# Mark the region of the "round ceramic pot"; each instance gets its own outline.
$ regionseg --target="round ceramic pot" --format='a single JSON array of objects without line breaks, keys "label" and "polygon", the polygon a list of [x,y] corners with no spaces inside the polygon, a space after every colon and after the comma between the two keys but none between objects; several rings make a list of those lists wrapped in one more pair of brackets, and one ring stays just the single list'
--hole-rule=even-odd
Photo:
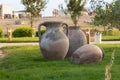
[{"label": "round ceramic pot", "polygon": [[68,31],[69,45],[69,49],[67,54],[66,57],[71,57],[71,56],[75,50],[76,50],[80,47],[86,44],[87,44],[87,40],[85,35],[83,31],[81,30],[79,26],[70,26],[68,30],[69,32]]}]

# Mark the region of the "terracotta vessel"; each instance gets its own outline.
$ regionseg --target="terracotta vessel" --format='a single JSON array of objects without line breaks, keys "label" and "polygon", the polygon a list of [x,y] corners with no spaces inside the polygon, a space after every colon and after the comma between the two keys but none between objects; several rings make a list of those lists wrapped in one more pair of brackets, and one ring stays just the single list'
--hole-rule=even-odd
[{"label": "terracotta vessel", "polygon": [[[44,57],[45,58],[50,60],[63,59],[64,59],[68,51],[69,45],[69,40],[66,35],[68,35],[68,25],[64,23],[60,22],[52,21],[48,22],[45,22],[39,25],[38,28],[39,41],[40,45],[40,49]],[[47,30],[46,31],[41,37],[40,30],[41,26],[45,26]],[[62,27],[65,26],[66,26],[67,30],[66,34],[62,31]]]},{"label": "terracotta vessel", "polygon": [[72,54],[71,58],[72,62],[77,64],[82,63],[93,63],[98,62],[102,60],[104,56],[104,52],[103,49],[102,49],[95,45],[85,45],[79,48]]},{"label": "terracotta vessel", "polygon": [[87,40],[85,35],[83,31],[81,30],[79,26],[70,26],[68,30],[69,30],[68,34],[69,42],[69,49],[67,54],[66,57],[71,57],[71,56],[75,50],[76,50],[80,47],[86,44],[87,44]]}]

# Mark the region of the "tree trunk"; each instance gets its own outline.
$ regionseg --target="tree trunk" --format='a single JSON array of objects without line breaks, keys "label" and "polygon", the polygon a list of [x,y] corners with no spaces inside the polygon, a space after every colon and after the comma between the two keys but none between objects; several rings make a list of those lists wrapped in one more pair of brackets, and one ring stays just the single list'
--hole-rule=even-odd
[{"label": "tree trunk", "polygon": [[30,23],[31,28],[33,28],[33,16],[31,14]]},{"label": "tree trunk", "polygon": [[34,18],[33,20],[33,15],[31,13],[30,25],[33,30],[32,35],[32,37],[35,37],[35,33],[33,25]]}]

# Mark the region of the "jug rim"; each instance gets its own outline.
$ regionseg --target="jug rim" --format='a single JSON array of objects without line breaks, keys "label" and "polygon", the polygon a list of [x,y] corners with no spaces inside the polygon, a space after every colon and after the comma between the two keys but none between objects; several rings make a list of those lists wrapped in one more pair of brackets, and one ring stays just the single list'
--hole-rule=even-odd
[{"label": "jug rim", "polygon": [[80,26],[69,26],[69,29],[81,29]]},{"label": "jug rim", "polygon": [[50,23],[57,24],[63,24],[65,22],[59,21],[46,21],[41,24],[52,24]]}]

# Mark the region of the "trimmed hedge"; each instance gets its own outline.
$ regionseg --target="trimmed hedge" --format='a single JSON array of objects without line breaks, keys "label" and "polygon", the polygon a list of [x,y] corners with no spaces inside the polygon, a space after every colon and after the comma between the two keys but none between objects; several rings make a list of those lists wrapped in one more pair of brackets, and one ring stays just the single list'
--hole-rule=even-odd
[{"label": "trimmed hedge", "polygon": [[[44,29],[40,31],[41,33],[42,36],[44,34],[46,30]],[[38,30],[36,33],[36,37],[38,37]]]},{"label": "trimmed hedge", "polygon": [[3,33],[2,29],[0,27],[0,37],[2,37],[2,33]]},{"label": "trimmed hedge", "polygon": [[111,30],[105,31],[101,34],[104,36],[120,36],[120,31],[115,29],[113,29]]},{"label": "trimmed hedge", "polygon": [[33,29],[30,27],[20,27],[16,29],[15,29],[12,34],[14,38],[15,37],[31,37],[33,32]]}]

